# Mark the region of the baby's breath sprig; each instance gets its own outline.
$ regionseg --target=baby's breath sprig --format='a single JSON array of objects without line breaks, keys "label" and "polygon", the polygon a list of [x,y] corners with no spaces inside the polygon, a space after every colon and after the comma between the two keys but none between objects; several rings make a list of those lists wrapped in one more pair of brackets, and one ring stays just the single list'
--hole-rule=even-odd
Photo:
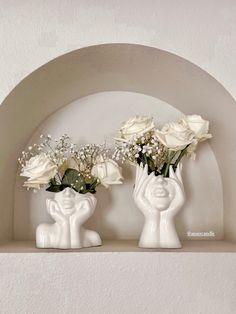
[{"label": "baby's breath sprig", "polygon": [[116,148],[112,158],[123,163],[128,162],[132,164],[139,164],[148,165],[149,174],[154,171],[156,174],[160,174],[163,167],[167,161],[168,157],[168,151],[164,145],[159,141],[154,132],[150,131],[142,135],[135,135],[128,140],[124,141],[116,140]]},{"label": "baby's breath sprig", "polygon": [[81,174],[87,181],[91,181],[92,177],[91,175],[91,171],[94,165],[109,159],[110,151],[106,146],[106,144],[99,145],[93,144],[86,144],[86,145],[82,147],[78,150],[73,152],[73,158],[78,166]]},{"label": "baby's breath sprig", "polygon": [[[43,153],[48,157],[51,162],[59,168],[63,163],[65,161],[76,151],[75,144],[71,143],[70,137],[66,134],[62,135],[59,139],[52,140],[52,138],[50,134],[45,135],[41,133],[40,138],[41,142],[38,144],[33,144],[29,146],[27,150],[23,151],[21,157],[17,159],[23,169],[27,162],[33,157]],[[62,179],[59,172],[58,172],[55,178],[57,183],[61,183]]]},{"label": "baby's breath sprig", "polygon": [[21,166],[21,173],[20,175],[27,178],[23,185],[28,189],[31,188],[35,190],[45,187],[48,192],[60,192],[69,187],[82,194],[89,193],[96,193],[97,186],[101,184],[107,187],[113,184],[120,184],[122,179],[119,167],[110,157],[110,151],[105,144],[101,145],[91,144],[87,144],[81,148],[72,143],[71,140],[67,134],[62,135],[60,138],[55,140],[49,134],[40,136],[41,140],[39,144],[34,144],[24,151],[18,160]]}]

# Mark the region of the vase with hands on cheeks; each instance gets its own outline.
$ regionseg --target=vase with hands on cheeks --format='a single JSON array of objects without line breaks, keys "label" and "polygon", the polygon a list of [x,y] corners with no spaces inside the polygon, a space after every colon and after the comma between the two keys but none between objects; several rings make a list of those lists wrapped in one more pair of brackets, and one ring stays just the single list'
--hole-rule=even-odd
[{"label": "vase with hands on cheeks", "polygon": [[115,159],[132,165],[136,165],[136,179],[133,197],[137,206],[144,216],[144,224],[139,242],[139,246],[145,248],[180,248],[181,246],[176,230],[174,220],[175,216],[181,209],[185,201],[185,196],[181,173],[182,167],[181,162],[183,157],[186,156],[195,159],[198,144],[212,137],[209,133],[209,121],[205,120],[199,115],[191,115],[187,116],[183,115],[181,119],[167,123],[161,128],[155,123],[152,117],[140,116],[133,117],[124,122],[118,133],[116,140],[116,147],[114,155]]},{"label": "vase with hands on cheeks", "polygon": [[145,167],[137,165],[135,187],[133,195],[134,200],[137,206],[144,216],[144,224],[139,242],[139,247],[146,248],[181,248],[181,244],[176,231],[174,220],[175,215],[181,210],[181,208],[185,201],[185,196],[181,173],[182,165],[179,164],[175,173],[171,166],[170,166],[168,178],[161,175],[155,176],[154,172],[148,175],[148,169],[147,164]]},{"label": "vase with hands on cheeks", "polygon": [[95,246],[100,246],[102,243],[101,239],[98,233],[94,231],[85,229],[83,225],[92,215],[95,209],[97,201],[94,195],[90,193],[81,194],[68,187],[59,193],[55,193],[54,198],[46,200],[47,210],[50,216],[55,220],[55,224],[41,224],[37,227],[36,234],[36,246],[39,248],[48,248],[71,249]]},{"label": "vase with hands on cheeks", "polygon": [[90,144],[80,147],[72,143],[69,136],[65,134],[58,139],[52,139],[51,135],[40,135],[41,143],[29,146],[27,150],[22,152],[22,156],[18,160],[21,166],[21,176],[27,178],[23,185],[28,190],[32,188],[35,192],[43,188],[52,193],[53,197],[46,200],[47,212],[55,222],[51,224],[40,224],[36,230],[36,247],[41,248],[76,249],[86,247],[99,246],[103,243],[98,233],[94,231],[86,229],[83,225],[92,215],[95,209],[97,201],[95,195],[97,187],[101,185],[107,188],[113,185],[122,184],[123,179],[119,165],[110,157],[109,150],[104,145]]}]

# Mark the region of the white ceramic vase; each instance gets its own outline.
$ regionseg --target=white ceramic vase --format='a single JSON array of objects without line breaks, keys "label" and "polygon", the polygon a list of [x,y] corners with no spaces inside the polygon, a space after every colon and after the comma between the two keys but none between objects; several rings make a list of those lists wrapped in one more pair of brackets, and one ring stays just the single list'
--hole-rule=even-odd
[{"label": "white ceramic vase", "polygon": [[86,247],[97,246],[102,244],[101,238],[97,232],[85,229],[83,225],[93,213],[95,209],[97,201],[94,195],[90,193],[84,194],[80,194],[70,188],[66,188],[62,192],[54,193],[54,199],[46,199],[47,210],[49,214],[56,222],[52,224],[41,224],[37,227],[36,234],[36,247],[41,248],[75,249]]},{"label": "white ceramic vase", "polygon": [[181,248],[181,244],[175,227],[174,218],[175,216],[180,210],[185,201],[185,196],[181,173],[182,166],[180,163],[175,173],[170,166],[169,179],[162,176],[156,176],[152,173],[148,175],[148,167],[137,166],[135,187],[133,197],[136,204],[144,216],[144,224],[139,242],[139,247],[146,248]]}]

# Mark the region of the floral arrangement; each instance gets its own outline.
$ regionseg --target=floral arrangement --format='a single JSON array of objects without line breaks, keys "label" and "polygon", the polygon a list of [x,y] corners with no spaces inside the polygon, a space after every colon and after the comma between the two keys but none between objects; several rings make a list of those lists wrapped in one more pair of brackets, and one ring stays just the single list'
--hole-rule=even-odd
[{"label": "floral arrangement", "polygon": [[63,135],[57,140],[52,140],[51,135],[40,135],[41,143],[28,147],[28,151],[23,151],[21,156],[18,160],[21,166],[21,176],[28,178],[23,185],[28,189],[32,188],[35,191],[44,187],[51,192],[59,192],[69,187],[82,194],[90,192],[94,194],[98,185],[101,184],[106,187],[115,184],[122,184],[122,179],[121,170],[117,163],[109,157],[110,151],[103,145],[88,144],[83,147],[78,148],[75,144],[72,143],[68,135]]},{"label": "floral arrangement", "polygon": [[179,162],[186,155],[195,159],[195,152],[199,143],[213,137],[209,132],[209,122],[205,120],[199,115],[188,115],[176,122],[171,122],[164,125],[161,130],[156,127],[153,118],[138,116],[130,119],[123,124],[119,131],[119,136],[116,140],[116,148],[113,157],[116,161],[120,160],[122,163],[127,162],[132,164],[147,165],[149,174],[153,172],[157,175],[162,175],[168,178],[170,166],[172,166],[175,171]]}]

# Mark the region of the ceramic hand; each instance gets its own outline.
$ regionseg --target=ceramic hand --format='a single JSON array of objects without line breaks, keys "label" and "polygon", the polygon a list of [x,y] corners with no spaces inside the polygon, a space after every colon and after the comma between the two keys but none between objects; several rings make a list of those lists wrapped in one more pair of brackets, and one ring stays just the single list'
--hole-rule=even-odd
[{"label": "ceramic hand", "polygon": [[175,174],[172,166],[170,166],[169,173],[170,173],[169,177],[173,180],[173,185],[175,189],[175,196],[168,209],[169,213],[169,214],[174,215],[180,210],[183,205],[185,201],[185,196],[184,187],[182,182],[182,178],[181,174],[182,170],[182,164],[180,163],[177,168]]},{"label": "ceramic hand", "polygon": [[78,223],[82,225],[91,215],[95,209],[97,201],[95,197],[91,194],[90,193],[87,195],[82,197],[84,198],[80,200],[79,200],[77,205],[76,203],[76,210],[74,214],[72,215],[71,219],[76,223]]},{"label": "ceramic hand", "polygon": [[154,179],[154,172],[152,172],[149,176],[148,173],[148,168],[146,164],[144,168],[143,168],[142,164],[139,166],[137,166],[136,173],[135,187],[133,195],[134,200],[137,206],[143,214],[145,216],[155,211],[154,207],[153,209],[148,199],[146,198],[145,193],[147,185]]},{"label": "ceramic hand", "polygon": [[60,211],[59,207],[56,201],[55,201],[51,199],[47,199],[46,202],[47,210],[48,212],[51,216],[57,223],[61,224],[65,223],[67,219],[66,218]]}]

